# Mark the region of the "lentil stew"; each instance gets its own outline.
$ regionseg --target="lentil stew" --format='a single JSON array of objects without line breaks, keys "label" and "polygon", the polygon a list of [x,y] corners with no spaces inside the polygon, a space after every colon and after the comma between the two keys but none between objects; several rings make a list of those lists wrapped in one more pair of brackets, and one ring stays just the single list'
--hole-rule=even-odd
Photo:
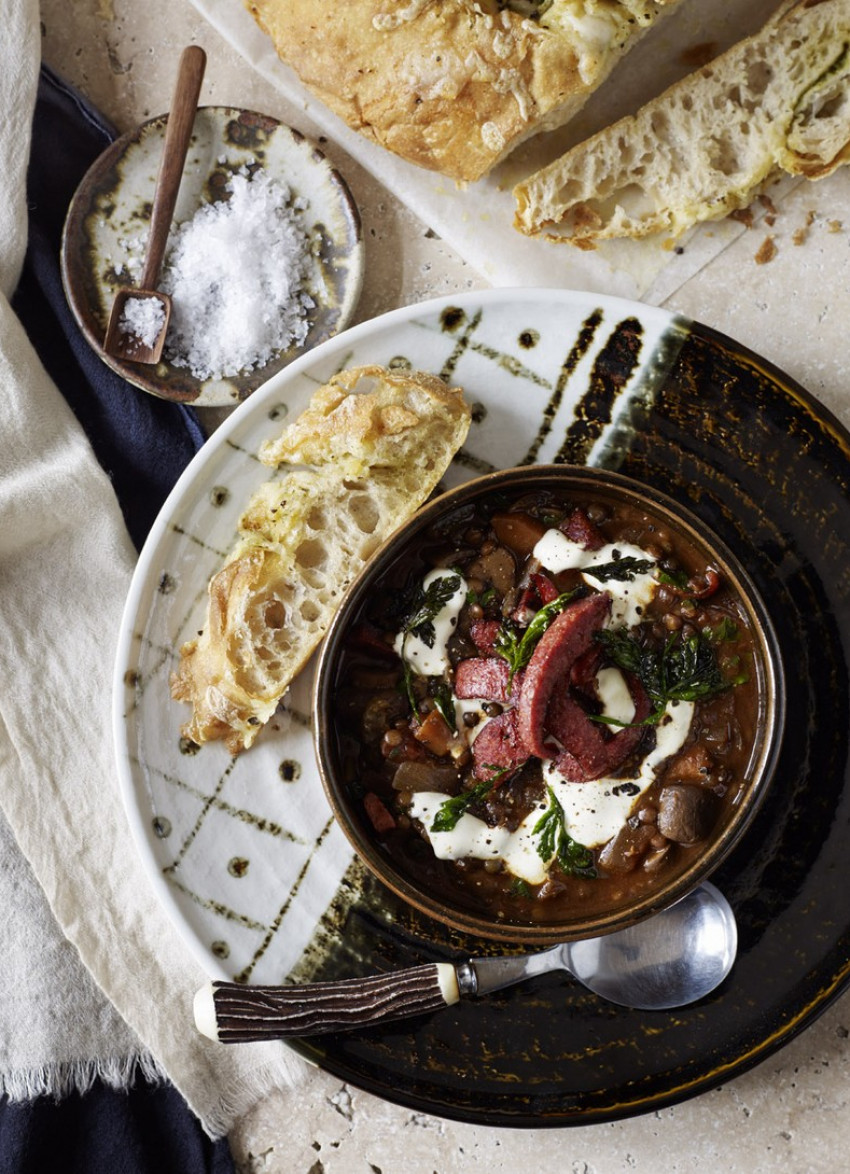
[{"label": "lentil stew", "polygon": [[503,479],[431,516],[387,559],[337,631],[332,679],[326,684],[334,718],[324,737],[339,798],[376,855],[430,904],[505,928],[559,927],[563,937],[588,925],[607,928],[607,919],[661,906],[740,833],[762,768],[774,717],[768,695],[774,669],[764,651],[764,618],[728,556],[658,502],[633,494],[624,478],[538,469],[512,481]]}]

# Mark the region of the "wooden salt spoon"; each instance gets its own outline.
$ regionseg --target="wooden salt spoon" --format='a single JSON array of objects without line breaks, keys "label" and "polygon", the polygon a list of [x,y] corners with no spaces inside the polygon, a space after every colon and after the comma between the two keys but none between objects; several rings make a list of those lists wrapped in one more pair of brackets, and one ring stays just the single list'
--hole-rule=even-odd
[{"label": "wooden salt spoon", "polygon": [[[167,119],[164,147],[155,189],[144,268],[139,288],[119,290],[113,304],[104,343],[106,353],[116,358],[144,364],[156,364],[161,357],[172,308],[170,297],[155,288],[158,282],[195,118],[206,62],[206,53],[198,46],[189,46],[182,52],[171,110]],[[130,302],[147,303],[147,306],[129,307]],[[144,335],[137,333],[143,325]]]}]

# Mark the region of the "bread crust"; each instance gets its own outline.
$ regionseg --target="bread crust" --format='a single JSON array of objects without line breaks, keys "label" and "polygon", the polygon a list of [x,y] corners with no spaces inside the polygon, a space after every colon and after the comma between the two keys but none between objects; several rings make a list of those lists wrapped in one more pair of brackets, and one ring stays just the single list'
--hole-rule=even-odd
[{"label": "bread crust", "polygon": [[678,0],[554,0],[536,21],[491,0],[245,0],[249,10],[274,43],[280,58],[294,69],[305,85],[354,129],[411,162],[463,182],[477,180],[529,135],[561,125],[574,115],[640,33],[650,27],[660,13],[675,6]]},{"label": "bread crust", "polygon": [[281,467],[281,474],[259,486],[239,521],[239,538],[225,563],[210,581],[207,616],[201,635],[181,646],[179,663],[171,678],[172,697],[193,707],[182,733],[196,744],[222,739],[233,754],[249,747],[323,637],[344,592],[381,542],[422,504],[436,486],[468,432],[471,414],[459,391],[433,375],[368,366],[341,372],[314,394],[305,412],[276,439],[264,445],[260,455],[265,464]]}]

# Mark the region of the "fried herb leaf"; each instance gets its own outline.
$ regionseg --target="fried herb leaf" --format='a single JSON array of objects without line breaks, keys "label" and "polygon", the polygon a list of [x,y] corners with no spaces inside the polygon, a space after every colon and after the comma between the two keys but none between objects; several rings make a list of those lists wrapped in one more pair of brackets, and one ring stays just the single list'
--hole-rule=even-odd
[{"label": "fried herb leaf", "polygon": [[723,616],[714,627],[709,626],[702,629],[702,636],[715,644],[727,641],[733,641],[737,639],[739,634],[739,629],[737,624],[728,616]]},{"label": "fried herb leaf", "polygon": [[567,831],[564,811],[551,786],[547,786],[549,805],[547,809],[532,829],[534,835],[539,835],[537,850],[539,857],[546,863],[556,858],[563,871],[569,875],[591,878],[595,878],[597,874],[590,851],[571,837]]},{"label": "fried herb leaf", "polygon": [[433,698],[435,706],[445,721],[452,733],[457,733],[457,721],[452,692],[448,684],[444,681],[439,681],[432,691]]},{"label": "fried herb leaf", "polygon": [[417,701],[414,690],[413,685],[414,672],[409,662],[404,656],[404,645],[402,645],[402,678],[403,688],[409,704],[412,714],[417,714]]},{"label": "fried herb leaf", "polygon": [[412,612],[404,622],[403,629],[404,636],[412,635],[418,638],[429,648],[433,648],[435,639],[434,621],[438,614],[448,603],[461,586],[461,580],[459,574],[453,573],[433,579],[425,590],[420,589],[414,601]]},{"label": "fried herb leaf", "polygon": [[640,676],[641,665],[646,654],[645,650],[637,640],[630,634],[629,629],[624,626],[615,627],[602,629],[594,633],[594,638],[602,645],[610,660],[618,667],[623,670]]},{"label": "fried herb leaf", "polygon": [[[418,586],[407,616],[402,623],[402,638],[401,653],[404,690],[413,713],[417,711],[416,697],[413,688],[413,679],[415,672],[406,655],[406,644],[409,636],[418,637],[428,648],[433,648],[436,636],[434,621],[439,612],[444,608],[461,586],[461,578],[457,572],[434,579],[425,590]],[[451,707],[452,721],[449,720],[448,714],[440,710],[455,732],[456,728],[453,718],[453,707]]]},{"label": "fried herb leaf", "polygon": [[709,644],[697,634],[685,637],[680,634],[670,634],[655,661],[644,661],[642,680],[652,698],[661,701],[675,700],[694,701],[717,694],[727,688],[727,683],[722,676],[713,650]]},{"label": "fried herb leaf", "polygon": [[523,629],[513,621],[506,619],[502,624],[494,642],[494,651],[508,662],[509,670],[508,689],[516,673],[528,663],[538,643],[554,619],[582,592],[581,587],[562,594],[538,610],[527,627]]},{"label": "fried herb leaf", "polygon": [[628,556],[598,565],[591,565],[584,568],[585,573],[596,580],[603,582],[611,581],[630,582],[638,575],[648,574],[657,566],[653,560]]},{"label": "fried herb leaf", "polygon": [[472,804],[488,793],[495,783],[495,778],[491,778],[479,783],[469,790],[447,799],[441,804],[435,815],[430,828],[431,832],[448,832],[454,829],[462,816]]},{"label": "fried herb leaf", "polygon": [[660,583],[674,587],[680,590],[684,590],[687,586],[689,580],[686,572],[680,570],[664,569],[659,568],[656,574],[656,578]]},{"label": "fried herb leaf", "polygon": [[484,768],[493,772],[490,777],[477,784],[471,789],[444,801],[437,812],[431,826],[431,831],[452,831],[461,817],[472,804],[485,795],[508,775],[516,773],[522,765],[514,767],[502,767],[492,764],[484,764]]},{"label": "fried herb leaf", "polygon": [[[600,630],[594,638],[601,643],[611,661],[623,670],[637,675],[654,705],[654,711],[641,724],[657,724],[670,701],[695,701],[716,695],[735,684],[724,678],[710,643],[698,634],[684,636],[679,632],[671,633],[660,648],[640,644],[625,627]],[[629,724],[599,716],[596,720],[615,725]]]}]

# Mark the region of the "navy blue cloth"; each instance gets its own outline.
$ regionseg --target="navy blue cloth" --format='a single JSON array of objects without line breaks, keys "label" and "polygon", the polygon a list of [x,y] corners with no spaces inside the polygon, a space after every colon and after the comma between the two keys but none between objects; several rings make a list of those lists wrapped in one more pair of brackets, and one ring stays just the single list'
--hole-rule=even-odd
[{"label": "navy blue cloth", "polygon": [[58,1103],[44,1097],[24,1105],[0,1102],[0,1174],[205,1174],[233,1174],[234,1166],[226,1141],[212,1143],[201,1130],[176,1090],[170,1085],[156,1086],[140,1083],[128,1092],[115,1091],[98,1083],[83,1095],[73,1094]]},{"label": "navy blue cloth", "polygon": [[[28,178],[29,240],[24,272],[12,303],[42,361],[82,425],[101,464],[110,477],[134,542],[139,547],[172,485],[204,440],[196,414],[190,408],[157,399],[131,386],[105,366],[86,343],[65,300],[60,274],[60,241],[66,210],[84,172],[115,136],[115,130],[75,92],[49,71],[43,68],[34,123],[33,144]],[[74,1094],[58,1102],[44,1096],[29,1104],[12,1104],[0,1098],[0,1174],[206,1174],[232,1174],[234,1167],[227,1142],[211,1143],[173,1085],[151,1084],[139,1076],[130,1092],[116,1091],[98,1082],[84,1095]]]},{"label": "navy blue cloth", "polygon": [[43,363],[85,430],[100,463],[110,476],[134,543],[140,547],[170,488],[205,439],[196,414],[191,408],[158,399],[132,386],[106,366],[86,342],[67,303],[62,285],[59,260],[65,214],[78,184],[90,166],[115,137],[115,129],[65,83],[43,67],[34,119],[32,149],[28,175],[29,237],[24,271],[12,303]]}]

